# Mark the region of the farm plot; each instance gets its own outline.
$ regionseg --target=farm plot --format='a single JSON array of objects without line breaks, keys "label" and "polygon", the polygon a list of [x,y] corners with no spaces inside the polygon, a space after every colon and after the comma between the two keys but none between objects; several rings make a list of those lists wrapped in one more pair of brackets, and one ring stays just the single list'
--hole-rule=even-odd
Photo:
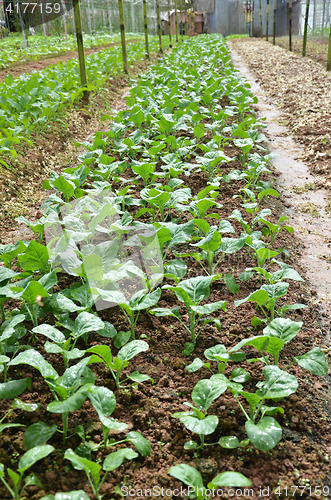
[{"label": "farm plot", "polygon": [[43,187],[53,190],[43,205],[44,217],[33,221],[19,219],[33,231],[33,240],[0,246],[1,362],[3,377],[0,392],[6,412],[2,421],[1,478],[5,482],[0,495],[18,497],[25,474],[29,475],[24,489],[29,499],[62,499],[60,491],[84,490],[65,498],[110,498],[133,489],[129,498],[139,498],[139,489],[158,487],[173,490],[184,484],[193,486],[253,488],[258,499],[262,488],[269,488],[269,498],[286,497],[294,484],[303,498],[328,498],[330,486],[328,403],[315,397],[316,389],[324,384],[328,368],[325,356],[318,344],[320,332],[315,323],[315,310],[307,306],[310,294],[295,263],[298,250],[292,227],[287,225],[277,191],[273,188],[262,122],[256,118],[251,106],[256,102],[247,84],[231,66],[227,48],[221,36],[204,36],[186,41],[159,61],[130,92],[128,108],[116,115],[111,131],[97,133],[76,166],[51,175]]}]

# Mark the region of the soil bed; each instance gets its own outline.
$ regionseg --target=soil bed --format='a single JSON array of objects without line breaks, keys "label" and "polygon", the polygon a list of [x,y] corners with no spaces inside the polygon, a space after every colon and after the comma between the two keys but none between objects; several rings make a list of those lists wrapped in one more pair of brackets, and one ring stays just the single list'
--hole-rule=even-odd
[{"label": "soil bed", "polygon": [[[221,332],[211,325],[204,326],[192,358],[183,356],[182,351],[188,336],[180,324],[172,319],[160,318],[141,312],[136,328],[136,338],[143,334],[148,336],[149,350],[135,358],[130,365],[130,371],[137,370],[153,378],[154,384],[146,382],[135,389],[130,387],[116,391],[117,408],[112,416],[129,425],[129,430],[139,430],[152,442],[151,456],[136,458],[134,468],[131,461],[110,474],[103,487],[104,499],[119,498],[111,492],[115,486],[125,486],[137,490],[157,486],[166,490],[180,488],[180,483],[167,474],[169,467],[177,463],[185,463],[197,467],[206,482],[222,471],[231,470],[242,473],[252,481],[253,498],[324,498],[320,494],[321,488],[328,487],[331,493],[331,452],[330,399],[327,392],[331,380],[330,376],[316,377],[294,365],[287,370],[298,378],[299,388],[295,394],[277,403],[284,408],[285,414],[276,417],[283,429],[283,438],[275,448],[268,452],[262,452],[251,446],[228,450],[216,445],[199,452],[184,450],[183,446],[192,436],[177,419],[170,418],[174,412],[186,410],[184,402],[189,400],[194,385],[203,378],[209,378],[210,372],[203,368],[196,373],[188,373],[184,367],[196,357],[204,359],[203,350],[219,343],[229,347],[243,339],[262,333],[262,327],[252,328],[250,322],[257,310],[249,301],[236,309],[234,301],[245,297],[260,286],[258,279],[239,283],[238,276],[244,269],[256,265],[246,250],[242,250],[239,258],[223,260],[217,270],[223,274],[232,272],[240,285],[240,292],[233,296],[222,281],[214,282],[209,302],[227,300],[227,311],[213,314],[222,322]],[[278,304],[299,302],[308,305],[307,309],[289,312],[288,316],[295,321],[305,321],[301,331],[291,343],[285,345],[279,368],[285,368],[293,356],[306,353],[316,345],[325,346],[327,322],[315,300],[316,293],[309,283],[291,281],[288,294]],[[42,492],[33,486],[28,488],[28,500],[37,500],[46,494],[82,489],[94,500],[84,472],[68,468],[68,462],[63,460],[63,447],[60,434],[55,434],[49,442],[58,450],[32,468],[45,488]],[[14,420],[29,425],[40,420],[61,427],[60,416],[45,412],[46,405],[51,401],[51,395],[39,372],[20,364],[20,377],[30,376],[33,381],[31,389],[19,397],[26,402],[41,402],[41,409],[32,415],[16,409]],[[209,414],[217,415],[220,422],[216,432],[208,437],[207,442],[215,443],[221,436],[236,435],[240,441],[246,438],[245,420],[236,402],[225,393],[212,404]],[[292,96],[290,107],[286,107],[286,95],[280,94],[285,82],[268,75],[266,69],[256,63],[261,83],[270,89],[273,82],[279,105],[285,106],[291,131],[301,113],[300,103]],[[87,401],[82,408],[69,416],[69,429],[81,424],[94,442],[99,443],[102,438],[102,430],[96,412]],[[24,452],[22,440],[23,431],[8,428],[3,434],[0,446],[0,461],[8,466]],[[295,236],[282,231],[273,248],[289,252],[287,262],[305,278],[305,272],[300,265],[302,242]],[[222,219],[228,217],[235,208],[240,208],[240,198],[233,198],[244,185],[244,180],[221,186],[219,198],[223,206],[213,210]],[[284,51],[278,47],[269,49],[269,43],[242,40],[242,53],[276,58],[275,51]],[[52,169],[59,170],[65,166],[78,163],[73,148],[69,155],[65,145],[60,157],[57,151],[47,153],[45,164],[56,162]],[[208,176],[203,171],[182,178],[194,195],[207,186]],[[121,311],[117,307],[101,312],[100,317],[112,323],[117,330],[127,329]],[[287,213],[282,200],[270,197],[261,203],[261,208],[272,208],[274,222]],[[246,390],[253,390],[261,377],[261,363],[250,365],[245,362],[240,365],[251,372],[251,377]],[[91,365],[98,376],[97,382],[115,391],[115,385],[108,372],[99,365]],[[3,241],[17,240],[17,229],[7,213],[8,220],[2,223]],[[38,338],[35,346],[57,371],[63,371],[62,361],[44,351],[44,342]],[[163,289],[159,307],[176,306],[175,294]],[[203,274],[198,263],[186,257],[188,272],[185,279]],[[240,152],[233,147],[227,147],[223,151],[232,158]],[[68,447],[74,448],[82,442],[75,436],[68,440]],[[88,347],[100,343],[100,337],[89,335]],[[241,166],[239,160],[224,168],[224,173]],[[34,196],[41,198],[40,180],[34,179],[39,188],[34,190]],[[109,453],[109,448],[97,453],[97,458],[101,459]],[[57,289],[65,288],[69,283],[65,276]],[[274,182],[278,175],[275,171],[271,176],[262,178]],[[40,177],[44,178],[49,173],[39,166]],[[6,492],[0,485],[0,498],[7,499]],[[80,137],[87,135],[87,127],[81,126]],[[240,224],[234,221],[235,232],[240,233]],[[314,90],[315,100],[314,107],[321,113]],[[182,319],[186,322],[185,309],[180,308]],[[82,124],[84,111],[75,111],[80,118]],[[191,218],[181,214],[181,224]],[[293,496],[291,486],[301,486]],[[142,497],[138,493],[126,497],[134,499]],[[272,65],[276,59],[271,59],[269,70],[273,72]],[[226,368],[225,375],[230,375],[232,368]],[[237,500],[243,496],[238,494],[230,497]],[[277,76],[282,62],[279,56]],[[9,375],[15,378],[15,372],[11,368]],[[141,190],[144,185],[140,182],[136,190]],[[317,162],[312,162],[311,167],[316,170]],[[329,178],[327,172],[321,182]],[[174,498],[166,493],[163,498]],[[297,118],[289,118],[292,112]],[[37,217],[38,204],[34,208]],[[170,253],[168,259],[176,257]],[[252,69],[255,60],[252,56]],[[62,142],[58,137],[59,148]]]}]

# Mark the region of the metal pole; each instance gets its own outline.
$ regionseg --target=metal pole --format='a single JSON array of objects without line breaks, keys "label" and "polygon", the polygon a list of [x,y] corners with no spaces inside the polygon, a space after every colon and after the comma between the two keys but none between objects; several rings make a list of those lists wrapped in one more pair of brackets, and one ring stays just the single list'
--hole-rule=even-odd
[{"label": "metal pole", "polygon": [[314,0],[314,4],[313,17],[313,36],[315,35],[316,27],[316,23],[317,5],[316,0]]},{"label": "metal pole", "polygon": [[88,13],[87,18],[88,16],[88,21],[89,31],[92,38],[92,26],[91,15],[90,0],[88,0],[88,4],[87,2],[88,8]]},{"label": "metal pole", "polygon": [[254,0],[252,0],[252,16],[251,31],[251,35],[253,38],[254,34]]},{"label": "metal pole", "polygon": [[289,49],[292,53],[292,0],[289,0]]},{"label": "metal pole", "polygon": [[269,18],[269,0],[267,0],[266,13],[266,41],[268,41],[268,34]]},{"label": "metal pole", "polygon": [[149,48],[148,37],[148,33],[147,14],[147,4],[146,0],[143,0],[143,7],[144,25],[145,40],[146,54],[146,58],[149,59],[150,59]]},{"label": "metal pole", "polygon": [[92,14],[93,26],[93,30],[95,36],[96,34],[96,28],[95,15],[94,0],[92,0]]},{"label": "metal pole", "polygon": [[275,45],[276,29],[276,16],[277,0],[273,0],[274,4],[273,13],[273,45]]},{"label": "metal pole", "polygon": [[305,19],[304,28],[303,43],[302,56],[305,57],[306,55],[307,34],[308,28],[308,24],[309,10],[310,0],[306,0],[306,6]]},{"label": "metal pole", "polygon": [[[74,16],[76,31],[77,44],[78,50],[80,71],[81,83],[81,87],[86,87],[87,83],[86,69],[84,49],[83,41],[82,28],[81,17],[80,4],[80,0],[73,0],[74,12]],[[89,93],[86,89],[83,95],[83,102],[88,105],[89,97]]]},{"label": "metal pole", "polygon": [[122,52],[123,58],[123,63],[124,73],[128,73],[127,53],[126,49],[125,30],[124,17],[123,4],[123,0],[118,0],[119,10],[120,25],[121,35]]},{"label": "metal pole", "polygon": [[160,11],[160,0],[156,0],[157,10],[157,24],[158,34],[159,40],[160,52],[163,53],[162,44],[161,26]]}]

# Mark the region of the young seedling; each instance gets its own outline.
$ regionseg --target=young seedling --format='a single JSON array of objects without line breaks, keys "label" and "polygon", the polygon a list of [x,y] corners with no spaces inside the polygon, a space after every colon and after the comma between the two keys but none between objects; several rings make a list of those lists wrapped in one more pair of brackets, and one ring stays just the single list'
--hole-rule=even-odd
[{"label": "young seedling", "polygon": [[210,286],[212,282],[220,276],[213,275],[205,277],[201,276],[182,281],[176,286],[165,285],[162,289],[170,289],[174,291],[178,299],[183,302],[186,308],[189,320],[189,326],[182,322],[178,306],[172,309],[164,308],[157,308],[150,311],[153,314],[159,317],[166,316],[171,316],[177,318],[184,327],[191,335],[192,342],[185,343],[184,355],[188,355],[194,350],[198,337],[204,326],[212,320],[204,320],[200,330],[196,331],[198,325],[202,317],[213,313],[220,309],[226,310],[226,301],[220,301],[203,305],[199,305],[201,301],[207,299],[210,294]]},{"label": "young seedling", "polygon": [[215,415],[207,415],[208,409],[214,400],[218,398],[221,394],[225,392],[227,388],[226,384],[215,380],[200,380],[195,386],[192,392],[192,399],[195,404],[185,402],[184,404],[190,408],[190,411],[178,412],[172,414],[172,418],[178,418],[185,426],[188,430],[199,435],[200,439],[200,444],[190,440],[184,444],[184,449],[199,449],[204,447],[205,443],[205,436],[211,434],[215,431],[218,424],[218,417]]},{"label": "young seedling", "polygon": [[47,445],[37,446],[27,451],[19,460],[17,472],[7,467],[7,472],[13,484],[12,488],[5,479],[4,465],[0,463],[0,478],[8,491],[14,500],[21,500],[23,497],[24,491],[27,486],[35,485],[42,488],[42,485],[35,474],[31,474],[25,478],[25,482],[22,486],[23,477],[26,471],[34,465],[38,461],[44,458],[54,451],[53,446]]},{"label": "young seedling", "polygon": [[[245,359],[246,356],[244,352],[237,351],[233,353],[227,352],[226,348],[223,344],[219,344],[215,346],[205,350],[204,354],[207,359],[211,361],[216,361],[217,365],[218,373],[224,373],[226,366],[228,362],[239,362]],[[201,359],[197,357],[191,364],[186,366],[186,370],[190,372],[194,372],[198,371],[202,367],[207,367],[213,374],[213,372],[210,368],[210,363],[204,363]],[[243,382],[249,379],[249,375],[247,371],[246,373],[243,369],[239,368],[232,371],[236,374],[233,378],[231,375],[231,379],[238,382]],[[239,376],[238,369],[243,376],[245,372],[245,377],[238,379]]]},{"label": "young seedling", "polygon": [[[110,371],[115,381],[117,389],[123,387],[120,383],[120,379],[123,369],[129,366],[129,361],[137,355],[148,350],[149,348],[148,344],[144,341],[140,340],[135,340],[128,343],[120,349],[116,357],[112,356],[111,350],[108,346],[102,345],[94,346],[86,351],[93,354],[90,358],[89,363],[100,363],[104,362]],[[147,380],[153,380],[148,376],[140,373],[134,370],[123,382],[129,379],[137,383],[141,383]]]},{"label": "young seedling", "polygon": [[[100,490],[108,475],[108,473],[116,469],[121,466],[125,459],[129,460],[133,460],[139,456],[138,453],[130,448],[123,448],[115,452],[109,454],[104,461],[102,466],[98,463],[92,461],[77,454],[71,449],[67,449],[65,453],[64,458],[70,461],[75,469],[84,471],[85,472],[94,495],[97,500],[101,500]],[[102,468],[105,472],[101,480],[100,472]]]},{"label": "young seedling", "polygon": [[238,488],[251,486],[251,481],[243,475],[243,474],[231,471],[224,472],[214,477],[212,481],[208,483],[208,489],[204,487],[202,476],[195,468],[185,464],[180,464],[170,468],[168,472],[170,475],[181,481],[188,486],[188,490],[189,498],[195,498],[199,500],[209,500],[213,495],[212,490],[218,489],[218,487],[238,487]]}]

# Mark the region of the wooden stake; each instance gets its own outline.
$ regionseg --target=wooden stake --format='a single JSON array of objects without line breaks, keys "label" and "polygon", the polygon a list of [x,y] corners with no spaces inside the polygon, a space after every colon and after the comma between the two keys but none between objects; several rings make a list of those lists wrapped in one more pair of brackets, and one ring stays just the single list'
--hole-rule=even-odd
[{"label": "wooden stake", "polygon": [[[82,28],[81,17],[80,4],[80,0],[73,0],[74,12],[74,16],[76,31],[77,44],[79,59],[80,73],[81,81],[81,85],[83,88],[86,87],[87,83],[86,69],[84,49],[83,41]],[[89,100],[89,93],[86,89],[83,95],[83,100],[84,104],[88,104]]]},{"label": "wooden stake", "polygon": [[157,24],[158,34],[159,40],[160,52],[163,53],[162,42],[161,27],[160,10],[160,0],[156,0],[157,12]]},{"label": "wooden stake", "polygon": [[146,58],[149,59],[150,59],[149,48],[148,37],[148,33],[147,14],[147,4],[146,0],[143,0],[143,7],[144,25],[145,40],[146,54]]},{"label": "wooden stake", "polygon": [[326,0],[323,0],[323,7],[322,22],[322,36],[324,36],[324,30],[325,16]]},{"label": "wooden stake", "polygon": [[269,18],[269,0],[267,0],[266,13],[266,41],[268,41],[268,34]]},{"label": "wooden stake", "polygon": [[183,23],[183,9],[182,0],[180,0],[180,21],[181,37],[182,42],[183,40],[183,34],[184,30]]},{"label": "wooden stake", "polygon": [[127,52],[126,49],[125,30],[124,17],[123,4],[123,0],[118,0],[119,10],[120,25],[121,35],[122,52],[123,58],[123,65],[124,71],[127,75],[128,73]]},{"label": "wooden stake", "polygon": [[304,57],[306,56],[306,52],[307,38],[308,24],[309,10],[310,0],[306,0],[306,6],[305,19],[304,28],[303,43],[302,56]]}]

